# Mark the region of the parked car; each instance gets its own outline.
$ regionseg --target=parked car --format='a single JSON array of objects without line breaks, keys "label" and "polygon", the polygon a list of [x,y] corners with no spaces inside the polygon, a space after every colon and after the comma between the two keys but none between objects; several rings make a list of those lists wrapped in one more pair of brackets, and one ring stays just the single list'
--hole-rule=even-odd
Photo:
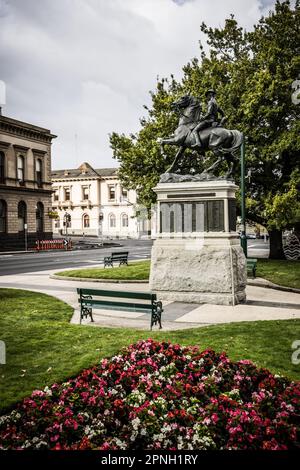
[{"label": "parked car", "polygon": [[256,239],[256,235],[254,234],[246,234],[247,239]]}]

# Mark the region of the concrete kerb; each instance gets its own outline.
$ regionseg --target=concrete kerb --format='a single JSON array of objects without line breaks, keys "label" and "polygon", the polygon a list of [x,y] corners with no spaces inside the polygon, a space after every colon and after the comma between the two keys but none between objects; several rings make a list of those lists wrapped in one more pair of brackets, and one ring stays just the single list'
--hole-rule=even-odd
[{"label": "concrete kerb", "polygon": [[147,280],[128,280],[108,279],[104,279],[84,278],[63,276],[61,276],[53,274],[53,275],[48,276],[52,279],[72,281],[91,282],[106,283],[135,283],[141,284],[140,283],[148,284],[150,282]]},{"label": "concrete kerb", "polygon": [[254,286],[268,288],[287,292],[300,293],[300,289],[283,286],[275,284],[263,278],[255,278],[257,279],[248,278],[247,283],[248,284]]}]

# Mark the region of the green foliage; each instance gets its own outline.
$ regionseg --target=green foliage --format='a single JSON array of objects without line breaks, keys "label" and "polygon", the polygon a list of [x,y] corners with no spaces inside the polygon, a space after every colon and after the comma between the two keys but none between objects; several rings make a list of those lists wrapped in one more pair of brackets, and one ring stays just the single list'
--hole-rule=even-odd
[{"label": "green foliage", "polygon": [[[239,129],[246,134],[246,147],[247,169],[251,171],[251,178],[247,188],[247,206],[249,219],[262,224],[270,229],[274,227],[282,229],[298,221],[299,209],[299,195],[300,177],[295,178],[295,170],[299,164],[300,138],[300,121],[299,116],[300,106],[292,102],[292,84],[297,78],[300,68],[299,41],[300,32],[299,1],[295,2],[294,6],[288,1],[277,1],[274,10],[266,17],[262,17],[249,33],[239,26],[233,15],[226,20],[223,28],[211,28],[202,23],[201,29],[207,38],[210,53],[206,53],[200,43],[200,59],[195,58],[183,67],[183,80],[178,84],[172,76],[170,80],[162,79],[158,81],[156,90],[151,93],[152,105],[148,112],[148,116],[141,119],[141,130],[136,135],[126,136],[112,133],[110,140],[114,155],[121,163],[120,176],[125,186],[136,189],[139,195],[140,202],[148,206],[156,200],[152,189],[173,158],[176,149],[166,147],[166,160],[162,156],[156,138],[171,135],[176,127],[177,117],[170,109],[170,103],[181,94],[189,93],[203,100],[206,89],[213,87],[218,91],[218,101],[227,114],[227,127]],[[239,172],[237,164],[235,179],[239,182]],[[195,154],[191,153],[188,158],[195,158]]]},{"label": "green foliage", "polygon": [[139,203],[149,207],[155,200],[155,193],[151,190],[157,183],[159,179],[159,175],[164,172],[167,165],[170,165],[175,153],[173,148],[166,148],[166,159],[161,153],[157,139],[173,133],[176,127],[177,118],[171,110],[170,106],[174,96],[178,92],[180,87],[171,76],[171,81],[164,79],[157,81],[157,87],[155,92],[151,92],[152,106],[150,109],[145,107],[148,112],[148,118],[140,119],[141,129],[137,135],[132,134],[129,138],[123,134],[120,135],[114,132],[110,136],[110,144],[113,151],[113,156],[120,161],[120,167],[119,174],[124,186],[128,189],[136,189],[139,196]]}]

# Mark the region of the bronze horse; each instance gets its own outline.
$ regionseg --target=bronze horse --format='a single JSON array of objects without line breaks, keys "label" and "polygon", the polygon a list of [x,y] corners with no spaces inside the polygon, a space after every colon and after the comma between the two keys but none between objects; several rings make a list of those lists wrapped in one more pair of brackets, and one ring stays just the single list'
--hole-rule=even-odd
[{"label": "bronze horse", "polygon": [[[159,139],[162,153],[164,154],[164,145],[172,145],[180,147],[170,167],[168,168],[167,173],[173,173],[177,163],[184,153],[186,148],[195,148],[196,140],[193,131],[194,128],[201,119],[202,115],[200,103],[193,97],[189,95],[184,95],[179,99],[172,103],[172,108],[180,114],[179,124],[172,136],[165,138]],[[201,130],[199,135],[201,143],[201,147],[197,146],[196,150],[202,154],[209,150],[213,152],[218,159],[207,169],[203,173],[212,175],[212,171],[225,159],[229,166],[228,171],[225,177],[229,177],[232,175],[236,158],[234,154],[240,147],[243,139],[243,134],[237,130],[228,130],[216,122],[213,126]]]}]

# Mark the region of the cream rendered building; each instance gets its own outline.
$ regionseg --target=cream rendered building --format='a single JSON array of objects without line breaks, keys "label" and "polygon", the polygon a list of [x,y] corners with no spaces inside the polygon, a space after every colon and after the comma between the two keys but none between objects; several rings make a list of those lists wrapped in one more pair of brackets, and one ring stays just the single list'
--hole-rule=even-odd
[{"label": "cream rendered building", "polygon": [[57,212],[58,218],[53,221],[53,233],[61,235],[75,235],[98,236],[106,238],[138,238],[140,234],[140,227],[135,216],[136,192],[132,190],[128,191],[122,187],[117,175],[117,168],[93,169],[86,161],[77,169],[69,169],[52,171],[52,205],[53,211]]}]

